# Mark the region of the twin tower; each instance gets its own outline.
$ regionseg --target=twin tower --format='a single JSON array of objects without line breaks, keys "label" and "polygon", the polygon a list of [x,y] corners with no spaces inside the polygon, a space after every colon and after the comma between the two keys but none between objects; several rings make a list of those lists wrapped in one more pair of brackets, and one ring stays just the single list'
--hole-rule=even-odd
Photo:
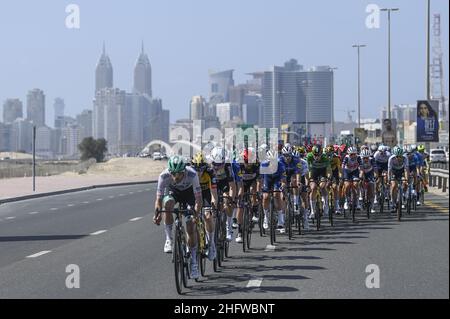
[{"label": "twin tower", "polygon": [[[134,93],[138,93],[148,95],[151,99],[152,95],[152,74],[150,62],[148,57],[144,50],[144,46],[142,42],[141,52],[137,60],[134,70],[134,83],[133,85]],[[113,88],[113,68],[109,57],[106,53],[105,44],[103,44],[103,51],[96,68],[95,93],[104,88]]]}]

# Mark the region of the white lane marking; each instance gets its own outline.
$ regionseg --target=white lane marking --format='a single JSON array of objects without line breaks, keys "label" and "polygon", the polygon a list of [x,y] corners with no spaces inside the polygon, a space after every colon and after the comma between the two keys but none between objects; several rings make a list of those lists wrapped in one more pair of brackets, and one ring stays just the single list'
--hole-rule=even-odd
[{"label": "white lane marking", "polygon": [[144,192],[142,190],[138,190],[140,191],[136,191],[139,193]]},{"label": "white lane marking", "polygon": [[116,197],[113,195],[112,195],[108,197],[111,198],[111,199]]},{"label": "white lane marking", "polygon": [[263,278],[257,278],[250,280],[247,285],[246,287],[248,288],[255,287],[260,287],[261,284],[263,280]]},{"label": "white lane marking", "polygon": [[17,218],[14,216],[10,216],[12,217],[7,217],[4,219],[8,220],[11,220]]},{"label": "white lane marking", "polygon": [[52,252],[50,251],[42,251],[40,252],[39,252],[35,254],[27,256],[26,258],[35,258],[46,254]]},{"label": "white lane marking", "polygon": [[107,230],[99,230],[99,231],[92,233],[89,235],[93,236],[101,234],[107,232]]},{"label": "white lane marking", "polygon": [[32,215],[39,214],[39,212],[31,212],[28,214]]},{"label": "white lane marking", "polygon": [[89,202],[88,201],[84,201],[83,204],[89,204]]},{"label": "white lane marking", "polygon": [[97,201],[102,201],[103,199],[102,198],[98,198]]},{"label": "white lane marking", "polygon": [[125,194],[119,194],[119,196],[125,196]]},{"label": "white lane marking", "polygon": [[143,218],[141,217],[135,217],[137,218],[133,218],[128,221],[137,221]]},{"label": "white lane marking", "polygon": [[271,245],[267,245],[264,251],[275,251],[276,247],[276,246]]},{"label": "white lane marking", "polygon": [[146,188],[145,191],[150,191],[150,188]]},{"label": "white lane marking", "polygon": [[129,194],[134,194],[134,192],[129,192]]},{"label": "white lane marking", "polygon": [[75,206],[73,205],[75,204],[69,204],[66,206],[71,207]]},{"label": "white lane marking", "polygon": [[49,210],[54,211],[58,210],[58,208],[52,208]]}]

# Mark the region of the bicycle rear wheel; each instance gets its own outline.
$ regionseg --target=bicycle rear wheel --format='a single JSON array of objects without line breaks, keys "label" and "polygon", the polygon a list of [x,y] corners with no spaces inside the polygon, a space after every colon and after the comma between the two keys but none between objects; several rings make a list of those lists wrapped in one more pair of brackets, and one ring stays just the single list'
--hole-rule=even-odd
[{"label": "bicycle rear wheel", "polygon": [[[269,227],[270,237],[270,242],[273,246],[276,240],[276,236],[275,231],[276,231],[275,218],[275,214],[273,204],[274,203],[272,201],[270,208],[270,219],[269,223],[270,223]],[[273,199],[271,200],[273,201]]]},{"label": "bicycle rear wheel", "polygon": [[245,252],[247,247],[247,241],[248,223],[247,217],[248,213],[248,210],[247,205],[244,209],[242,220],[243,221],[242,230],[241,228],[242,234],[241,233],[242,239],[242,246],[243,252]]},{"label": "bicycle rear wheel", "polygon": [[249,210],[249,213],[247,218],[248,222],[247,236],[247,249],[250,249],[251,244],[251,240],[253,229],[254,224],[253,223],[251,210]]},{"label": "bicycle rear wheel", "polygon": [[289,201],[287,209],[285,224],[287,228],[286,230],[287,230],[289,240],[291,240],[293,236],[292,230],[293,214],[293,208],[292,203],[293,202]]}]

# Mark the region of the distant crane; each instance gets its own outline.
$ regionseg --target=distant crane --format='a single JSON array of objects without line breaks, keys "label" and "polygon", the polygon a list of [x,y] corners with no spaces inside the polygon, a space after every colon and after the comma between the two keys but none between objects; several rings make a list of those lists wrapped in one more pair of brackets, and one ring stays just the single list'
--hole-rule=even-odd
[{"label": "distant crane", "polygon": [[351,123],[355,122],[353,120],[352,114],[356,112],[355,110],[347,109],[335,109],[335,111],[346,112],[347,114],[347,120],[346,118],[345,123]]}]

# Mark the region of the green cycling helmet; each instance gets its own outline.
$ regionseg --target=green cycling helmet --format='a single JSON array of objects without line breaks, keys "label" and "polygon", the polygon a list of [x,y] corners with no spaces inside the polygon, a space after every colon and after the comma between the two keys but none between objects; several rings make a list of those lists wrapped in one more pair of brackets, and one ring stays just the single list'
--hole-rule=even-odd
[{"label": "green cycling helmet", "polygon": [[393,153],[396,156],[403,156],[404,152],[402,148],[397,146],[395,148],[394,146]]},{"label": "green cycling helmet", "polygon": [[170,173],[177,173],[185,171],[186,163],[183,157],[177,155],[171,157],[168,162],[168,169]]}]

